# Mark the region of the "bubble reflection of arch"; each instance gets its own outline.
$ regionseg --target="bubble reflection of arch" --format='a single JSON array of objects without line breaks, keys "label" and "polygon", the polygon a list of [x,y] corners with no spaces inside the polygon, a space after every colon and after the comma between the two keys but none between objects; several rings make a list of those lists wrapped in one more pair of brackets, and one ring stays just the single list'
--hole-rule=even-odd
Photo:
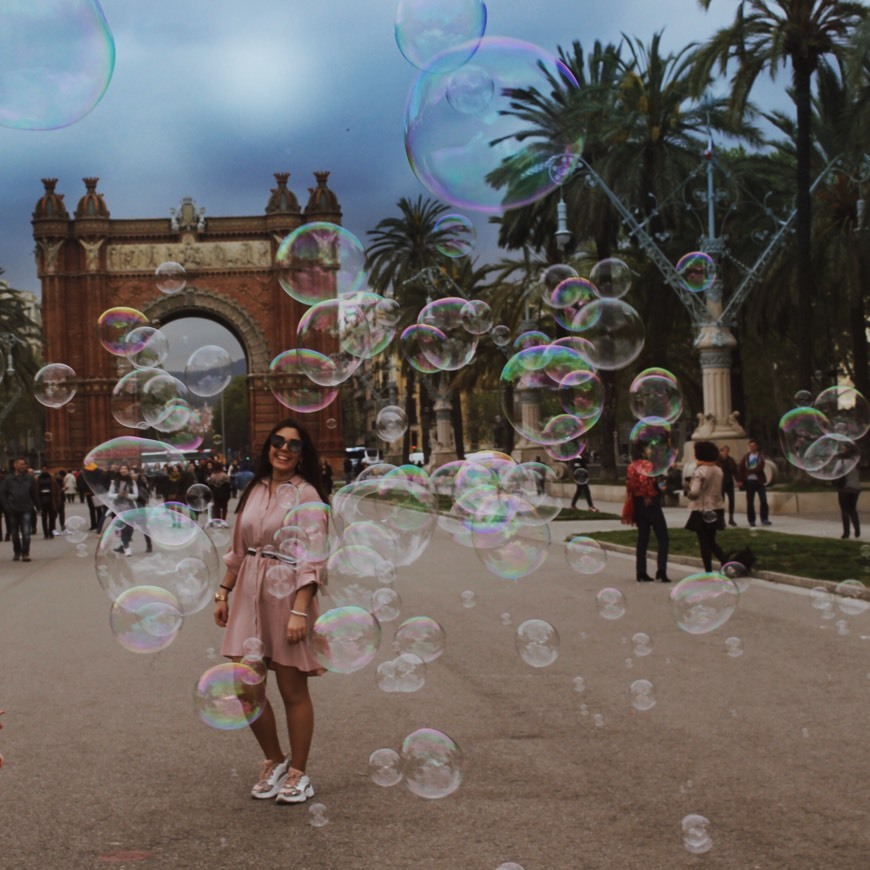
[{"label": "bubble reflection of arch", "polygon": [[236,335],[245,353],[249,375],[267,371],[270,363],[265,336],[257,323],[244,309],[221,295],[189,286],[183,292],[162,298],[141,309],[151,322],[163,323],[183,317],[194,316],[207,317],[216,321]]}]

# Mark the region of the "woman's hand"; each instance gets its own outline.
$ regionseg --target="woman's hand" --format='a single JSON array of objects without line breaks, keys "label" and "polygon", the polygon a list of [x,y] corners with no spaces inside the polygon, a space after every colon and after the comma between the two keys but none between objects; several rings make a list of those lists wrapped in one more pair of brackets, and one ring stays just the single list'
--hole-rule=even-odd
[{"label": "woman's hand", "polygon": [[214,609],[214,618],[217,625],[222,628],[225,628],[227,624],[229,611],[229,605],[227,601],[223,601],[221,602],[216,602]]},{"label": "woman's hand", "polygon": [[287,630],[287,635],[288,643],[292,644],[304,641],[307,634],[307,621],[306,617],[291,615],[288,621]]}]

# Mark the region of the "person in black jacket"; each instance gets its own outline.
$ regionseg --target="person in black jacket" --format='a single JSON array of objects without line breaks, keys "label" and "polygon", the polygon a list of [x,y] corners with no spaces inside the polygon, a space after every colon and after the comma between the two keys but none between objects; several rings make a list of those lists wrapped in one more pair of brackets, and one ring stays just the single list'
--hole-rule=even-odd
[{"label": "person in black jacket", "polygon": [[35,478],[27,471],[27,462],[22,456],[13,462],[13,473],[6,476],[0,484],[0,503],[9,520],[14,553],[13,561],[31,561],[30,552],[33,513],[39,511],[39,495]]},{"label": "person in black jacket", "polygon": [[722,495],[726,498],[729,518],[728,523],[731,526],[737,526],[734,519],[735,497],[735,479],[738,471],[737,464],[734,459],[730,456],[730,449],[727,445],[723,445],[719,451],[718,465],[723,472]]}]

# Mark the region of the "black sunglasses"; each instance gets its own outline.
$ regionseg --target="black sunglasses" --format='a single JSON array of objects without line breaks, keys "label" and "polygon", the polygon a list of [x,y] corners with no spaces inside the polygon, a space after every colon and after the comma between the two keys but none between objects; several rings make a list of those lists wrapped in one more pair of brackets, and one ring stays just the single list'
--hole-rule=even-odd
[{"label": "black sunglasses", "polygon": [[303,447],[303,442],[298,439],[287,439],[274,433],[269,440],[270,446],[277,450],[281,449],[286,445],[289,452],[297,453],[301,452]]}]

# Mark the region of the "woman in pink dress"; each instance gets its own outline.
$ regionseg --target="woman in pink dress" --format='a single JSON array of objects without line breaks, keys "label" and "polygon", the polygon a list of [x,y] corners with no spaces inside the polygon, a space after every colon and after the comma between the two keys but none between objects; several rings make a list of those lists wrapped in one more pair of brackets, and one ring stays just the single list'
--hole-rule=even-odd
[{"label": "woman in pink dress", "polygon": [[[262,642],[262,658],[275,677],[285,710],[291,753],[285,756],[282,750],[274,711],[267,699],[263,712],[250,726],[265,756],[261,777],[252,790],[252,797],[259,799],[275,798],[280,803],[301,803],[315,794],[305,770],[313,734],[314,714],[307,679],[325,671],[311,652],[305,639],[318,614],[317,594],[320,580],[320,564],[283,556],[273,537],[282,526],[289,505],[311,503],[328,504],[328,495],[323,485],[318,454],[309,433],[296,420],[284,419],[273,428],[260,451],[254,475],[241,496],[236,512],[232,546],[224,558],[227,570],[215,598],[214,618],[218,626],[226,629],[221,653],[237,662],[247,654],[246,643],[251,637]],[[308,531],[326,541],[326,512],[311,511],[324,527]],[[280,572],[282,589],[276,591],[271,585],[275,567],[289,569]]]}]

